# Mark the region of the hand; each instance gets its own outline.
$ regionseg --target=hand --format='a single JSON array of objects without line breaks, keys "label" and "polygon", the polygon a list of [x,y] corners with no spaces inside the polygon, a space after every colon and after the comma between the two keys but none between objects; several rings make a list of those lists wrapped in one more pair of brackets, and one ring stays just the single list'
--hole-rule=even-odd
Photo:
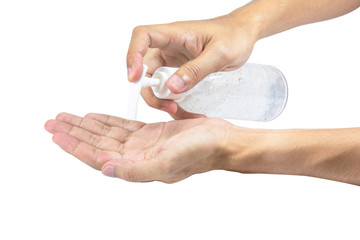
[{"label": "hand", "polygon": [[46,130],[53,134],[53,141],[64,150],[94,168],[102,171],[105,175],[117,177],[130,181],[139,181],[143,182],[156,180],[168,183],[177,182],[193,174],[219,169],[247,173],[263,173],[301,175],[330,179],[360,185],[360,161],[359,140],[360,128],[336,129],[319,129],[281,130],[249,129],[235,126],[223,120],[206,118],[172,121],[164,123],[148,124],[100,114],[88,114],[83,118],[62,112],[53,120],[49,120],[45,125]]},{"label": "hand", "polygon": [[[179,22],[159,25],[141,26],[134,29],[127,56],[128,76],[130,83],[139,80],[142,70],[143,63],[149,67],[146,75],[151,76],[160,66],[180,67],[178,71],[171,77],[167,83],[168,88],[175,93],[182,93],[192,88],[201,80],[211,73],[219,71],[223,71],[234,70],[242,66],[247,60],[251,53],[256,40],[255,28],[251,24],[250,18],[246,17],[244,21],[230,14],[210,20]],[[141,94],[145,101],[152,107],[163,110],[171,114],[174,119],[180,119],[200,117],[201,115],[192,114],[187,112],[182,109],[172,100],[163,100],[156,98],[150,87],[142,90]]]},{"label": "hand", "polygon": [[224,147],[226,143],[227,134],[233,125],[223,120],[206,118],[149,124],[144,123],[101,114],[87,114],[84,118],[65,113],[61,113],[53,120],[46,121],[45,129],[53,134],[53,141],[64,150],[94,168],[102,171],[105,175],[117,177],[130,181],[139,181],[143,182],[155,180],[170,183],[176,182],[196,173],[200,173],[219,168],[225,158]]}]

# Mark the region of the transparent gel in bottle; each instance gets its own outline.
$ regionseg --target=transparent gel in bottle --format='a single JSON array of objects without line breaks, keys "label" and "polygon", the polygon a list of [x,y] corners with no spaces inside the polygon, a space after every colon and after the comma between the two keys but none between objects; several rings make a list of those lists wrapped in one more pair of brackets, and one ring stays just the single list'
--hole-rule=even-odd
[{"label": "transparent gel in bottle", "polygon": [[172,93],[166,86],[166,82],[171,75],[176,72],[177,68],[161,67],[153,74],[152,78],[148,78],[142,77],[141,81],[143,86],[152,86],[155,96],[164,99],[172,99],[176,101],[180,107],[189,112],[202,114],[208,117],[257,121],[271,121],[280,115],[286,106],[288,94],[287,82],[284,76],[277,68],[266,65],[247,63],[242,67],[234,71],[220,72],[213,73],[207,76],[194,87],[185,93],[179,94]]}]

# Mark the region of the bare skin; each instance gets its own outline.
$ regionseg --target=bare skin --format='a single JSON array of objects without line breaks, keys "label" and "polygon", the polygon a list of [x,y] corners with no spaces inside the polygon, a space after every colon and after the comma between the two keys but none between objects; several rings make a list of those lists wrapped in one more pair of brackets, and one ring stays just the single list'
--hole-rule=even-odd
[{"label": "bare skin", "polygon": [[[209,20],[185,22],[179,22],[168,24],[138,27],[134,29],[132,38],[129,49],[128,56],[128,72],[130,81],[137,81],[140,76],[143,62],[148,66],[147,76],[151,76],[157,68],[163,66],[178,67],[183,66],[172,76],[173,80],[186,80],[187,84],[180,86],[178,81],[168,81],[167,85],[172,92],[177,93],[185,92],[194,86],[202,79],[212,72],[233,70],[243,65],[250,56],[255,40],[248,25],[240,26],[235,28],[231,18],[225,17],[220,17],[215,19]],[[161,100],[155,97],[150,87],[141,90],[142,96],[149,106],[166,111],[175,119],[183,119],[199,117],[199,116],[182,110],[173,100]],[[242,39],[242,44],[239,44],[238,39]],[[232,46],[231,52],[228,46]]]},{"label": "bare skin", "polygon": [[310,176],[340,181],[360,185],[360,128],[348,129],[300,130],[279,130],[251,129],[239,127],[220,119],[201,118],[150,124],[99,114],[88,114],[84,118],[66,113],[61,113],[53,120],[49,120],[45,125],[46,130],[53,134],[53,141],[66,151],[95,169],[101,170],[106,175],[120,178],[129,181],[145,182],[150,181],[160,181],[168,183],[174,183],[195,174],[218,169],[246,173],[271,173]]},{"label": "bare skin", "polygon": [[[53,141],[66,151],[82,161],[107,175],[131,181],[159,181],[170,183],[179,181],[193,174],[219,169],[247,173],[289,174],[316,177],[360,185],[360,128],[345,129],[293,130],[281,130],[249,129],[235,126],[221,119],[195,118],[201,116],[183,111],[174,101],[157,99],[149,88],[142,91],[143,98],[151,106],[168,112],[176,119],[186,119],[162,123],[147,124],[99,114],[88,114],[84,118],[65,113],[59,114],[55,120],[49,120],[45,125],[46,130],[53,134]],[[360,0],[255,0],[227,15],[209,20],[184,22],[138,27],[134,30],[128,53],[127,60],[129,81],[137,81],[142,70],[143,62],[149,66],[148,76],[161,66],[175,66],[180,67],[167,83],[169,89],[175,93],[185,92],[193,87],[207,75],[213,72],[231,70],[242,66],[248,59],[257,40],[297,26],[340,16],[353,10],[360,6]]]},{"label": "bare skin", "polygon": [[[150,181],[157,180],[165,182],[175,182],[194,174],[216,169],[221,163],[224,152],[221,144],[216,140],[227,138],[223,136],[232,125],[224,120],[203,118],[197,119],[148,124],[100,114],[89,114],[84,118],[61,112],[54,120],[49,120],[45,126],[46,130],[53,134],[53,141],[64,150],[94,168],[103,171],[105,175],[114,176],[130,181]],[[106,168],[111,165],[115,170],[111,172]]]},{"label": "bare skin", "polygon": [[[360,6],[360,0],[255,0],[226,15],[207,20],[178,22],[167,24],[140,26],[134,29],[127,56],[128,78],[131,82],[137,81],[141,75],[143,62],[148,66],[148,75],[152,75],[156,69],[162,66],[180,67],[178,71],[171,77],[167,83],[168,88],[175,93],[182,93],[192,88],[206,76],[212,72],[233,70],[242,66],[248,59],[257,41],[261,39],[301,25],[322,21],[341,16],[356,9]],[[149,106],[168,112],[175,119],[195,118],[199,116],[183,111],[174,101],[157,99],[150,88],[142,89],[142,96]]]}]

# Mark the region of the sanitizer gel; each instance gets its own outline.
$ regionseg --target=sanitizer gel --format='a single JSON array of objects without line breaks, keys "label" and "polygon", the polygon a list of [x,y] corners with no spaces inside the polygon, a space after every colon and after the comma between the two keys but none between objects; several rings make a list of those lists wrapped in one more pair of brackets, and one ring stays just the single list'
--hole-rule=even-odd
[{"label": "sanitizer gel", "polygon": [[132,83],[129,102],[129,118],[136,119],[137,103],[141,88],[151,86],[156,97],[164,99],[172,99],[176,101],[180,107],[189,112],[202,114],[208,117],[260,121],[271,121],[281,114],[287,102],[288,91],[286,79],[280,71],[272,66],[248,63],[242,67],[234,71],[220,72],[213,73],[207,76],[194,87],[185,93],[177,94],[172,93],[166,86],[166,82],[170,76],[176,72],[177,68],[165,67],[159,67],[150,79],[144,76],[148,67],[144,65],[142,76],[138,82]]}]

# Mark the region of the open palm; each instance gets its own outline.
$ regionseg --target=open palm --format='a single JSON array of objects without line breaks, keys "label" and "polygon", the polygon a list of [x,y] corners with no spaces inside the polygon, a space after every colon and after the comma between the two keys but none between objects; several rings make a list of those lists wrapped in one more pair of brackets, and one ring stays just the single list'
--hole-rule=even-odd
[{"label": "open palm", "polygon": [[149,124],[101,114],[87,114],[84,118],[66,113],[61,113],[53,120],[49,120],[45,125],[46,130],[53,134],[53,141],[66,151],[90,166],[103,171],[105,175],[114,176],[130,181],[150,181],[157,180],[165,182],[176,182],[194,174],[216,169],[221,162],[222,156],[221,146],[226,135],[227,129],[233,125],[221,119],[210,119],[206,118],[183,120]]}]

